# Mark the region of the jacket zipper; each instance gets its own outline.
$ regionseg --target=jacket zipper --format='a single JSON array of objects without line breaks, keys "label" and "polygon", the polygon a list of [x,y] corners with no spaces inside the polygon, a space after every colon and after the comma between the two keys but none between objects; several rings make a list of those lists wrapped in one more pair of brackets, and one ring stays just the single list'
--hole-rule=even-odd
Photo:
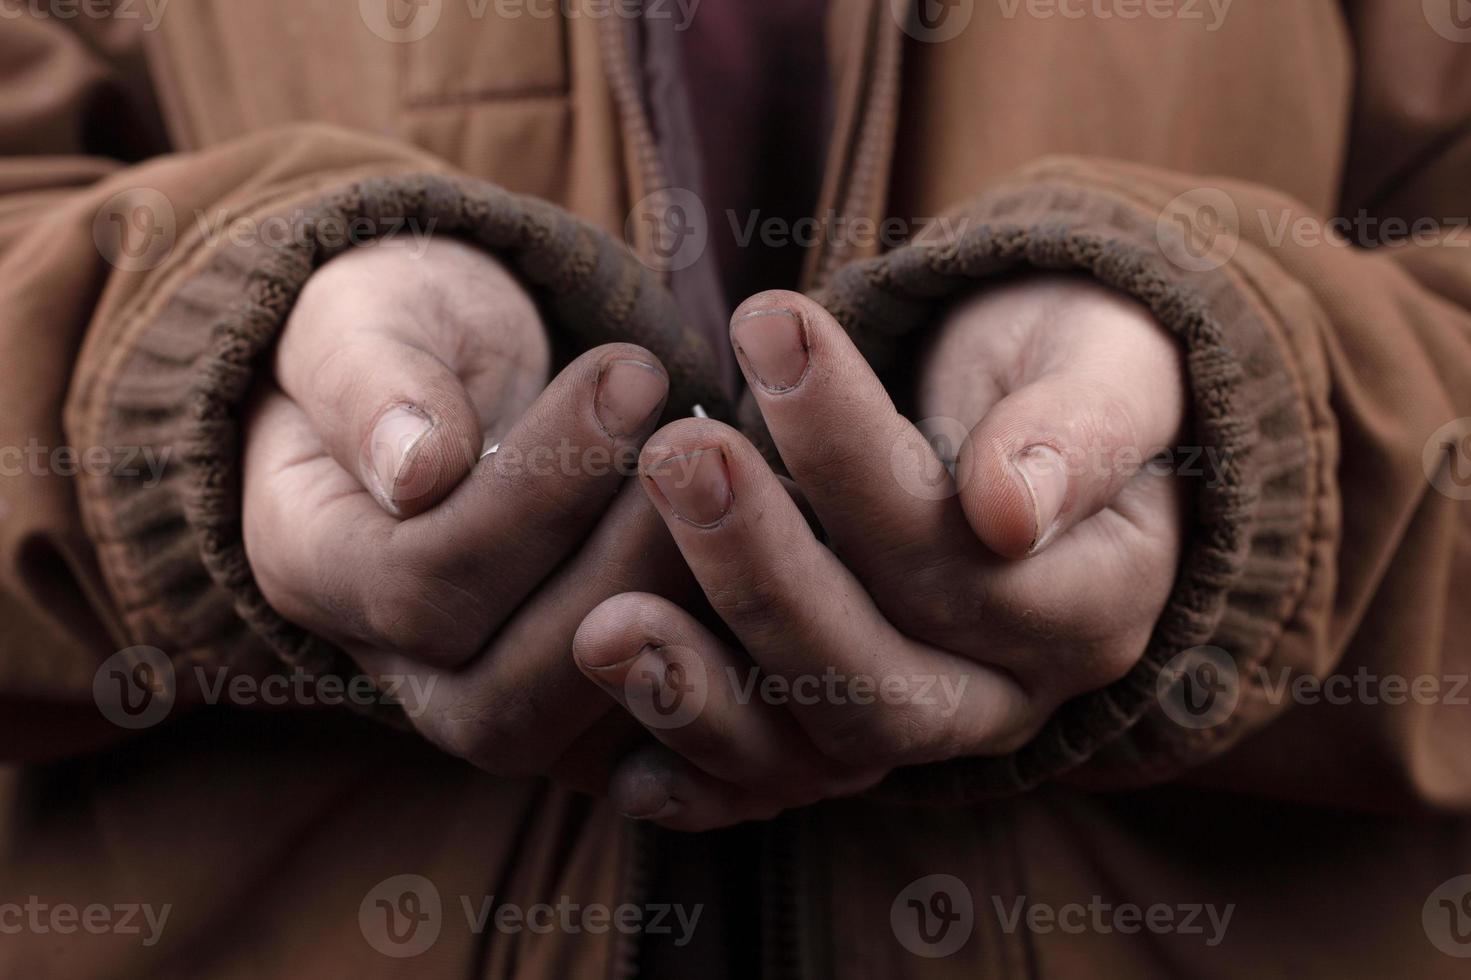
[{"label": "jacket zipper", "polygon": [[[628,22],[638,24],[638,19],[607,17],[600,23],[599,44],[605,72],[618,112],[624,135],[633,149],[636,172],[635,193],[647,195],[668,189],[668,181],[653,133],[636,66],[631,35],[625,27]],[[624,875],[625,884],[623,901],[641,906],[646,902],[649,890],[656,828],[639,822],[628,822],[629,852]],[[639,973],[642,948],[642,933],[634,932],[621,937],[610,970],[611,980],[633,980]],[[647,267],[658,268],[651,251],[652,243],[641,239],[630,243]]]},{"label": "jacket zipper", "polygon": [[[883,19],[888,0],[882,0],[871,7],[875,21],[863,57],[873,62],[861,119],[847,157],[853,162],[837,198],[842,203],[833,209],[838,220],[866,214],[876,206],[885,155],[891,152],[897,121],[902,62],[902,34]],[[764,830],[762,872],[764,964],[767,980],[795,980],[804,976],[802,923],[805,907],[799,882],[802,824],[790,817],[769,823]],[[600,26],[600,46],[605,68],[625,136],[633,147],[639,193],[646,195],[668,190],[669,182],[653,133],[629,35],[623,31],[624,18],[609,18]],[[624,900],[640,904],[647,894],[656,828],[637,824],[630,827],[631,842]],[[808,291],[822,287],[853,253],[852,242],[827,243],[832,236],[823,236],[813,278],[802,286]],[[639,968],[641,936],[629,935],[617,951],[612,973],[615,980],[634,980]],[[651,242],[641,240],[634,245],[641,258],[652,263]]]},{"label": "jacket zipper", "polygon": [[[866,105],[843,156],[849,163],[846,175],[833,199],[832,212],[839,232],[850,219],[873,216],[878,207],[882,190],[880,183],[888,169],[885,163],[892,151],[897,125],[902,74],[903,34],[889,16],[889,0],[880,0],[870,7],[872,23],[862,57],[871,63],[867,85],[862,97]],[[829,234],[823,236],[817,247],[819,252],[804,290],[810,292],[826,286],[834,273],[852,258],[855,248],[853,241]]]},{"label": "jacket zipper", "polygon": [[[641,3],[638,18],[608,17],[601,22],[599,39],[606,75],[616,104],[625,137],[633,148],[637,180],[633,193],[645,196],[669,189],[669,182],[652,129],[629,32],[633,27],[625,29],[626,24],[637,24],[642,15]],[[653,243],[640,236],[633,246],[641,259],[651,268],[659,268],[651,249]],[[667,284],[669,276],[666,272],[662,277]]]}]

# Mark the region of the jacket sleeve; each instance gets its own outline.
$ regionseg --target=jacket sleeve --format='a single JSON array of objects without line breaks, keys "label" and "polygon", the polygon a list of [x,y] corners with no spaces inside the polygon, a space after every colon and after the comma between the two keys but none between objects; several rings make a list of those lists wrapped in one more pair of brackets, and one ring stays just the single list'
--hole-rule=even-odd
[{"label": "jacket sleeve", "polygon": [[0,393],[0,758],[27,758],[73,751],[119,734],[100,708],[109,688],[101,667],[128,672],[147,667],[170,707],[203,700],[198,678],[226,671],[260,675],[288,664],[309,672],[351,672],[339,652],[281,620],[258,594],[240,543],[237,417],[306,278],[336,253],[390,234],[461,236],[496,253],[531,288],[562,348],[577,350],[615,338],[643,343],[666,361],[672,377],[671,407],[723,400],[709,388],[711,352],[680,323],[669,291],[618,243],[555,207],[449,172],[443,163],[407,145],[314,124],[274,129],[192,153],[147,155],[136,164],[101,136],[119,94],[130,90],[125,58],[112,58],[56,20],[20,19],[0,31],[0,356],[9,376]]},{"label": "jacket sleeve", "polygon": [[1122,682],[1065,706],[1042,735],[1012,757],[962,760],[899,772],[889,788],[908,796],[952,802],[1031,788],[1054,777],[1101,789],[1174,780],[1319,803],[1392,810],[1471,811],[1471,603],[1471,356],[1471,61],[1454,42],[1434,51],[1400,19],[1420,16],[1420,4],[1356,4],[1361,88],[1339,215],[1322,215],[1268,187],[1094,159],[1046,158],[954,212],[947,232],[841,271],[822,296],[881,369],[899,375],[919,334],[959,292],[1025,269],[1074,269],[1139,298],[1186,349],[1196,445],[1177,458],[1194,469],[1195,507],[1176,587],[1140,665]]}]

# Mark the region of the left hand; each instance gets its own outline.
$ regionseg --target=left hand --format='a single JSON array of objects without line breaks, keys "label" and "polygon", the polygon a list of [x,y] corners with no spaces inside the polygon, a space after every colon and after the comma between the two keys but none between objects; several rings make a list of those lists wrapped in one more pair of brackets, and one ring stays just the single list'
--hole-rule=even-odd
[{"label": "left hand", "polygon": [[1185,390],[1179,347],[1140,305],[1094,284],[1057,276],[1038,276],[983,293],[948,316],[921,368],[919,408],[965,434],[952,476],[920,430],[898,413],[882,384],[829,313],[799,294],[772,291],[747,301],[732,319],[735,350],[784,462],[829,537],[825,546],[755,448],[737,432],[712,420],[681,420],[651,436],[640,458],[640,479],[714,608],[745,649],[743,655],[668,600],[634,592],[606,600],[584,620],[573,647],[580,668],[626,706],[662,744],[627,760],[612,780],[612,796],[626,814],[691,831],[769,817],[785,809],[864,790],[898,766],[1014,751],[1034,737],[1061,703],[1123,677],[1140,658],[1175,578],[1183,530],[1182,480],[1146,462],[1178,441],[1184,422]]}]

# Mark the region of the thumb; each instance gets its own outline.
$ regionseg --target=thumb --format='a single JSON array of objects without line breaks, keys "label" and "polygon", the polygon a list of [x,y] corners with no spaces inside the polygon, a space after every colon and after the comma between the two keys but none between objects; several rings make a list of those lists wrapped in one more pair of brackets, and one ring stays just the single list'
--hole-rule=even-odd
[{"label": "thumb", "polygon": [[[435,355],[381,333],[365,333],[361,338],[338,348],[311,370],[278,372],[283,385],[307,414],[329,453],[368,490],[384,511],[403,519],[422,512],[439,502],[470,472],[480,456],[482,431],[478,413],[460,377]],[[311,379],[310,385],[290,383],[302,373]]]},{"label": "thumb", "polygon": [[363,382],[372,390],[361,399],[363,407],[347,420],[348,445],[358,448],[357,471],[365,486],[386,511],[404,518],[427,510],[445,497],[474,468],[482,449],[482,430],[476,409],[460,378],[435,356],[404,345],[396,362],[379,365]]},{"label": "thumb", "polygon": [[957,458],[956,471],[962,507],[973,530],[989,548],[1005,558],[1024,558],[1043,551],[1063,532],[1106,507],[1135,473],[1173,438],[1179,416],[1171,417],[1173,401],[1151,408],[1139,395],[1114,382],[1084,372],[1064,370],[1041,377],[999,400],[970,432]]}]

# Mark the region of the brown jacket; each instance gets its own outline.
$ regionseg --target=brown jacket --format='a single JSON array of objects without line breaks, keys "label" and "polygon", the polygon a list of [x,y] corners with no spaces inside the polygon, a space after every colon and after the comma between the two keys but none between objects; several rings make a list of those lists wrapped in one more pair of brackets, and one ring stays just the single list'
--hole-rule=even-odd
[{"label": "brown jacket", "polygon": [[[960,290],[1027,268],[1075,268],[1145,301],[1187,349],[1195,424],[1208,468],[1175,594],[1137,671],[1113,687],[1068,705],[1037,740],[1009,758],[957,760],[897,774],[877,795],[790,814],[761,831],[761,958],[772,976],[1466,976],[1470,925],[1471,770],[1469,437],[1471,421],[1471,37],[1452,0],[1238,0],[1231,4],[952,3],[965,29],[940,43],[886,0],[831,0],[827,51],[835,101],[819,218],[840,230],[811,252],[804,281],[897,379],[917,332]],[[637,935],[477,929],[461,903],[640,903],[659,835],[632,831],[604,806],[534,782],[493,780],[393,729],[340,712],[257,712],[201,707],[191,668],[344,670],[337,652],[279,619],[258,596],[239,542],[236,412],[302,281],[358,228],[373,236],[409,226],[466,236],[501,254],[542,298],[565,346],[634,338],[672,364],[678,412],[699,401],[726,413],[711,339],[680,327],[698,274],[659,275],[659,244],[629,211],[679,180],[668,150],[680,136],[643,85],[654,51],[625,18],[499,16],[458,0],[388,7],[439,19],[425,38],[391,44],[370,0],[174,0],[153,25],[143,3],[107,19],[8,10],[0,29],[0,460],[0,743],[18,766],[0,771],[0,976],[623,976],[640,957]],[[138,644],[166,650],[179,682],[168,723],[125,738],[93,701],[101,661]],[[1175,655],[1206,643],[1225,651],[1240,700],[1224,723],[1179,725],[1156,692]],[[424,876],[442,902],[436,942],[414,959],[383,955],[368,935],[376,885],[401,873]],[[5,904],[170,906],[162,938],[10,925]],[[840,229],[862,218],[934,219],[922,243],[879,254]],[[930,959],[921,913],[951,910],[974,930],[958,951]],[[1077,919],[1065,909],[1168,905],[1175,925],[1129,929],[1112,911]],[[1289,678],[1371,684],[1371,696],[1296,698],[1278,686]],[[951,875],[947,905],[905,889],[933,874]],[[1215,943],[1206,911],[1231,911]]]}]

